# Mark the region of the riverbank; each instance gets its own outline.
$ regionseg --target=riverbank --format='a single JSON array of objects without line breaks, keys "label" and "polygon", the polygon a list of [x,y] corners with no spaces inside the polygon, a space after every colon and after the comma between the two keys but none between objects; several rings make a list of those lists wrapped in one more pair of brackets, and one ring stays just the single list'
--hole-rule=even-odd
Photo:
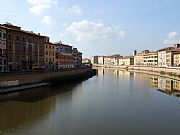
[{"label": "riverbank", "polygon": [[177,80],[180,80],[180,68],[178,67],[153,67],[137,66],[117,66],[109,65],[111,66],[107,65],[109,66],[103,65],[93,65],[93,67],[98,68],[104,68],[115,69],[126,70],[132,72],[136,72],[146,74],[158,76],[164,77]]},{"label": "riverbank", "polygon": [[19,90],[30,89],[32,86],[33,88],[37,86],[38,87],[51,84],[54,85],[58,82],[59,84],[64,83],[68,81],[73,81],[78,80],[89,77],[93,75],[95,75],[95,71],[90,67],[86,67],[84,68],[74,69],[62,71],[47,72],[32,74],[14,74],[9,75],[4,74],[4,75],[0,77],[0,93],[4,93],[17,91]]}]

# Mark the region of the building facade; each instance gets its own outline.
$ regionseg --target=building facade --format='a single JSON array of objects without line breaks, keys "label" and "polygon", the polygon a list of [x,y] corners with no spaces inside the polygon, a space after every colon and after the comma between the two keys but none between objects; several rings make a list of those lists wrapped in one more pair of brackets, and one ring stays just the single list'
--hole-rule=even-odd
[{"label": "building facade", "polygon": [[144,66],[144,55],[150,52],[149,50],[145,50],[141,52],[136,54],[134,57],[134,65],[137,66]]},{"label": "building facade", "polygon": [[63,44],[62,42],[58,42],[54,44],[56,44],[56,52],[58,52],[62,54],[72,54],[72,50],[73,50],[72,46]]},{"label": "building facade", "polygon": [[94,64],[98,64],[98,56],[95,56],[91,57],[91,63]]},{"label": "building facade", "polygon": [[55,43],[56,47],[56,69],[69,68],[74,68],[75,64],[75,59],[72,53],[72,46],[67,45],[63,44],[60,42],[59,43]]},{"label": "building facade", "polygon": [[98,56],[98,64],[103,65],[104,65],[104,56]]},{"label": "building facade", "polygon": [[58,53],[57,51],[56,56],[56,69],[70,68],[74,68],[75,60],[72,54],[68,54]]},{"label": "building facade", "polygon": [[78,49],[77,48],[73,48],[72,54],[73,54],[75,61],[75,65],[73,66],[77,67],[81,67],[82,65],[82,53],[78,51]]},{"label": "building facade", "polygon": [[174,65],[174,54],[178,53],[180,50],[180,44],[176,44],[172,47],[168,47],[158,50],[158,66],[161,67],[169,67]]},{"label": "building facade", "polygon": [[158,54],[158,66],[161,67],[167,67],[166,62],[166,51],[159,51]]},{"label": "building facade", "polygon": [[145,54],[144,55],[144,64],[142,65],[147,66],[157,66],[158,64],[158,53],[156,52],[150,52]]},{"label": "building facade", "polygon": [[6,30],[6,39],[7,65],[8,71],[15,71],[32,70],[35,68],[43,68],[44,64],[44,45],[45,37],[40,35],[39,33],[37,34],[29,31],[21,30],[21,27],[15,26],[11,24],[8,23],[0,25],[0,27]]},{"label": "building facade", "polygon": [[177,67],[180,67],[180,53],[176,54],[174,54],[174,61],[173,65]]},{"label": "building facade", "polygon": [[56,48],[55,50],[56,46],[56,45],[52,43],[48,42],[46,43],[45,44],[44,51],[44,55],[45,65],[47,70],[55,70],[56,68],[56,59],[55,61],[56,57]]},{"label": "building facade", "polygon": [[7,61],[6,46],[6,30],[2,28],[0,28],[0,72],[7,72]]},{"label": "building facade", "polygon": [[119,58],[119,65],[126,65],[126,66],[130,65],[134,65],[134,57],[132,56],[125,56],[127,57]]}]

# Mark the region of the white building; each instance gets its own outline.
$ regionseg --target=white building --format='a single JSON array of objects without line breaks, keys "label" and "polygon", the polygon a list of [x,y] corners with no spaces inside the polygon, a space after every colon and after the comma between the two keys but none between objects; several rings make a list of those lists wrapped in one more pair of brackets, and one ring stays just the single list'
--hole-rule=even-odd
[{"label": "white building", "polygon": [[158,50],[158,66],[160,67],[164,67],[173,66],[174,57],[173,59],[174,52],[175,53],[180,51],[180,44],[175,44],[174,47],[169,47]]},{"label": "white building", "polygon": [[95,56],[91,57],[91,63],[94,64],[98,64],[98,56]]},{"label": "white building", "polygon": [[166,51],[161,51],[159,52],[158,53],[158,66],[161,67],[167,67],[166,62]]},{"label": "white building", "polygon": [[104,65],[104,56],[98,56],[98,64],[103,65]]}]

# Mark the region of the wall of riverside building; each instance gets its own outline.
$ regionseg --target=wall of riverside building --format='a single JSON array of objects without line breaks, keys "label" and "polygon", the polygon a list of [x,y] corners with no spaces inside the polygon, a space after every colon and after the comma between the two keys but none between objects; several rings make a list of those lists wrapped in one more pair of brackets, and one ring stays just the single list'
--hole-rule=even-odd
[{"label": "wall of riverside building", "polygon": [[9,74],[0,75],[0,86],[3,87],[3,86],[5,87],[6,85],[11,86],[27,84],[42,82],[48,80],[50,78],[59,77],[67,75],[73,75],[81,73],[84,73],[91,70],[91,67],[86,67],[88,68],[73,69],[64,71],[48,72],[41,73],[21,74],[17,74],[15,75],[11,74],[7,75]]}]

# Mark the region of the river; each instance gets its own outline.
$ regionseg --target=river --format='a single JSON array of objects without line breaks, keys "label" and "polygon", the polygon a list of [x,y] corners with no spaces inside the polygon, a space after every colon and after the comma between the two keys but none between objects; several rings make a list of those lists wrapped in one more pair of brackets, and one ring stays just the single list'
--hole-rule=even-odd
[{"label": "river", "polygon": [[145,75],[138,73],[108,69],[98,69],[98,75],[79,83],[72,83],[61,86],[50,88],[52,87],[45,87],[19,92],[12,93],[5,95],[0,95],[0,135],[180,135],[180,129],[179,127],[180,123],[180,81],[170,79],[151,75]]}]

